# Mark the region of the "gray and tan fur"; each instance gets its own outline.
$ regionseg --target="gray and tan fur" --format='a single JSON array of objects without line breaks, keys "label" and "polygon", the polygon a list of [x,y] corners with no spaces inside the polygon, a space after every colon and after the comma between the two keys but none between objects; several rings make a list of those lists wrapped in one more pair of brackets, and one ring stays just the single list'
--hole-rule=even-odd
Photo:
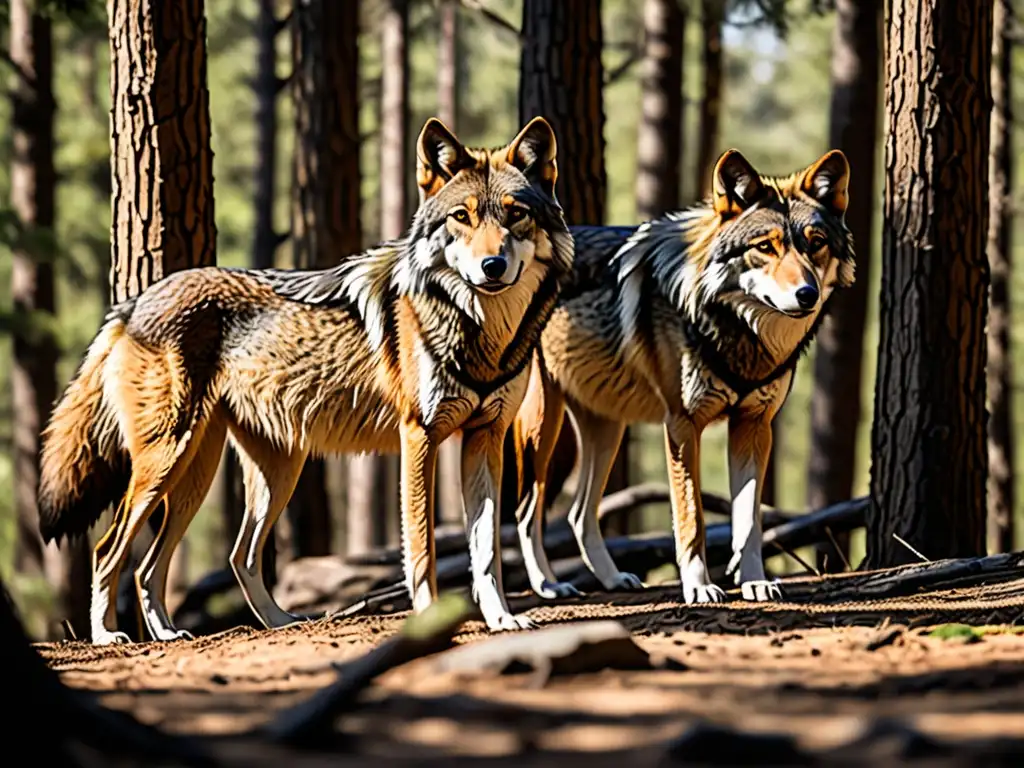
[{"label": "gray and tan fur", "polygon": [[577,490],[568,515],[586,564],[606,589],[642,587],[640,578],[617,570],[600,533],[596,512],[626,425],[642,423],[663,423],[672,497],[673,525],[682,590],[687,603],[721,601],[724,592],[711,582],[706,562],[699,475],[701,434],[708,425],[727,418],[733,529],[731,571],[747,599],[764,600],[779,595],[778,585],[766,581],[761,552],[760,495],[772,440],[771,423],[788,396],[797,360],[812,339],[833,290],[854,284],[853,240],[845,224],[849,170],[844,154],[833,150],[802,171],[786,178],[761,177],[737,151],[729,150],[715,165],[713,198],[704,205],[649,221],[639,227],[572,227],[577,249],[573,275],[544,331],[528,394],[513,425],[522,499],[518,512],[519,535],[532,588],[545,599],[576,593],[572,585],[556,582],[544,551],[540,534],[547,467],[567,409],[575,429],[579,449]]},{"label": "gray and tan fur", "polygon": [[195,269],[170,275],[133,300],[114,306],[45,429],[40,490],[41,531],[46,541],[86,532],[107,506],[119,503],[112,526],[94,550],[91,636],[96,644],[127,640],[113,629],[113,589],[131,542],[152,513],[166,503],[163,525],[135,575],[147,629],[155,639],[179,638],[163,603],[169,559],[209,488],[228,436],[239,454],[246,488],[246,508],[230,560],[249,605],[267,628],[296,620],[278,606],[264,585],[261,552],[271,528],[290,498],[306,456],[334,453],[400,453],[405,578],[415,610],[426,608],[437,595],[433,530],[433,489],[437,448],[446,438],[463,439],[462,477],[472,559],[473,591],[487,625],[493,629],[524,627],[530,622],[509,612],[502,589],[497,533],[502,441],[526,390],[530,358],[573,260],[573,245],[555,196],[556,146],[551,126],[538,117],[506,147],[495,150],[467,150],[437,119],[426,122],[417,145],[420,204],[405,239],[380,246],[326,271]]}]

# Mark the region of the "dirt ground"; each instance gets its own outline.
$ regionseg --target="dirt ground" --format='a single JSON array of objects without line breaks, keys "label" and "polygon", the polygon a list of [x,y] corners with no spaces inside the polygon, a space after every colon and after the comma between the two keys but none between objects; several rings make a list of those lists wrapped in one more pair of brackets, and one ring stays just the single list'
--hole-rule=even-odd
[{"label": "dirt ground", "polygon": [[[1024,765],[1024,637],[1013,629],[1024,620],[1024,571],[1015,578],[984,579],[976,573],[933,591],[871,586],[861,575],[788,582],[786,602],[754,607],[737,599],[715,608],[681,606],[676,586],[540,605],[525,596],[513,602],[543,626],[599,619],[620,621],[652,659],[675,661],[671,667],[648,669],[599,668],[572,675],[455,673],[435,669],[444,653],[414,661],[385,674],[363,694],[357,710],[337,720],[337,741],[317,751],[294,752],[264,741],[252,731],[336,678],[331,664],[354,659],[397,632],[406,613],[318,620],[273,631],[239,629],[190,641],[95,647],[80,643],[40,644],[37,648],[68,685],[98,692],[103,702],[173,732],[204,735],[227,766],[295,765],[446,764],[455,759],[473,764],[654,766],[675,764],[780,765]],[[470,620],[454,639],[457,644],[487,642],[482,624]],[[977,629],[950,627],[951,622],[971,624]]]}]

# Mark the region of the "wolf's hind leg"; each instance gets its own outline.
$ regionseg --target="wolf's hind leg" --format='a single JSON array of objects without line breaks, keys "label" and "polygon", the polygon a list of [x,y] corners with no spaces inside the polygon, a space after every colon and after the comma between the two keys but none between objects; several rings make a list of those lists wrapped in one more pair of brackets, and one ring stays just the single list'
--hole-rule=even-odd
[{"label": "wolf's hind leg", "polygon": [[516,511],[517,527],[524,564],[532,590],[544,600],[579,595],[578,589],[570,583],[557,581],[549,562],[544,547],[543,536],[547,475],[550,460],[564,420],[564,400],[557,389],[548,384],[536,361],[532,370],[526,397],[517,413],[513,426],[516,459],[519,472],[519,493],[523,494],[523,485],[527,486]]},{"label": "wolf's hind leg", "polygon": [[636,575],[620,571],[610,556],[599,525],[598,508],[625,429],[625,424],[602,418],[578,406],[570,406],[569,413],[576,431],[579,456],[578,484],[568,517],[581,551],[584,562],[606,590],[633,590],[643,588],[643,583]]},{"label": "wolf's hind leg", "polygon": [[266,587],[262,566],[262,552],[272,528],[292,495],[306,458],[305,451],[285,452],[274,447],[269,441],[246,432],[240,428],[232,427],[232,434],[235,440],[243,473],[246,496],[246,503],[242,524],[231,555],[231,564],[248,604],[266,628],[277,628],[301,619],[280,608]]},{"label": "wolf's hind leg", "polygon": [[129,638],[123,633],[108,629],[116,623],[114,597],[118,577],[126,559],[132,542],[142,527],[173,486],[176,478],[191,459],[194,448],[189,430],[180,440],[165,434],[133,451],[132,462],[132,475],[128,490],[110,528],[94,549],[92,595],[90,614],[92,640],[94,644],[128,642]]},{"label": "wolf's hind leg", "polygon": [[166,607],[166,588],[169,569],[173,554],[206,496],[212,483],[225,444],[226,424],[221,415],[215,415],[197,441],[197,447],[194,457],[167,497],[162,526],[135,574],[137,588],[144,621],[151,636],[156,640],[170,640],[192,637],[188,632],[175,630]]}]

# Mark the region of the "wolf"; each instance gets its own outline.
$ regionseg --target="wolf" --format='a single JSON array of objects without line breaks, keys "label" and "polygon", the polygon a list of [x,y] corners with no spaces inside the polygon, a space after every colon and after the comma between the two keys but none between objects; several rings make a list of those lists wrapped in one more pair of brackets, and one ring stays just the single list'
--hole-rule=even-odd
[{"label": "wolf", "polygon": [[521,504],[517,511],[518,532],[531,587],[543,599],[577,594],[572,584],[557,582],[544,551],[541,535],[547,467],[567,410],[577,436],[579,481],[568,517],[586,565],[606,590],[642,588],[639,577],[618,571],[598,528],[597,509],[626,426],[635,423],[662,423],[671,490],[673,531],[683,596],[686,603],[722,602],[725,592],[711,582],[706,559],[699,470],[701,434],[708,425],[726,419],[732,508],[732,557],[728,567],[745,599],[763,601],[780,597],[778,583],[766,581],[763,564],[760,495],[772,442],[771,422],[788,397],[798,360],[813,338],[832,292],[855,283],[854,240],[845,223],[850,169],[843,152],[833,149],[805,169],[785,177],[763,176],[734,148],[717,159],[710,198],[703,203],[632,227],[571,226],[576,248],[573,272],[545,329],[532,366],[527,394],[512,426]]},{"label": "wolf", "polygon": [[462,442],[461,470],[470,546],[473,594],[489,629],[529,628],[528,618],[510,613],[502,588],[498,528],[503,439],[526,390],[532,354],[573,262],[574,246],[554,190],[557,176],[556,137],[546,119],[532,119],[507,146],[497,149],[468,149],[437,118],[426,121],[416,143],[419,204],[406,235],[321,271],[198,268],[171,274],[135,298],[113,306],[44,429],[39,494],[41,535],[47,541],[84,534],[106,508],[120,501],[110,528],[94,549],[91,612],[92,641],[98,645],[129,640],[114,629],[114,587],[132,539],[159,505],[165,509],[160,529],[134,575],[146,627],[155,640],[189,636],[173,626],[163,602],[170,556],[207,493],[227,438],[239,454],[245,486],[245,514],[230,560],[248,604],[266,628],[279,627],[297,619],[279,607],[264,585],[261,553],[271,529],[292,494],[306,457],[342,453],[400,453],[403,572],[414,610],[421,611],[437,597],[433,527],[435,464],[438,446],[449,437]]}]

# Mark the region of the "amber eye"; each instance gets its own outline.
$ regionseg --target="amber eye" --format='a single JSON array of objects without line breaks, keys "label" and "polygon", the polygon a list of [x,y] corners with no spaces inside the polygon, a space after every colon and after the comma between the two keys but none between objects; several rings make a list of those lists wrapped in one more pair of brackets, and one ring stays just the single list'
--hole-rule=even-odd
[{"label": "amber eye", "polygon": [[467,211],[463,209],[459,209],[452,212],[450,215],[456,222],[468,226],[470,223],[470,219]]},{"label": "amber eye", "polygon": [[762,241],[756,244],[755,247],[759,252],[766,254],[774,254],[774,248],[772,242],[765,240],[767,241]]},{"label": "amber eye", "polygon": [[508,209],[507,218],[507,222],[510,224],[515,224],[524,220],[529,216],[529,212],[525,209],[520,207],[512,207]]},{"label": "amber eye", "polygon": [[816,236],[809,241],[809,252],[814,254],[818,252],[827,245],[827,241],[824,237]]}]

